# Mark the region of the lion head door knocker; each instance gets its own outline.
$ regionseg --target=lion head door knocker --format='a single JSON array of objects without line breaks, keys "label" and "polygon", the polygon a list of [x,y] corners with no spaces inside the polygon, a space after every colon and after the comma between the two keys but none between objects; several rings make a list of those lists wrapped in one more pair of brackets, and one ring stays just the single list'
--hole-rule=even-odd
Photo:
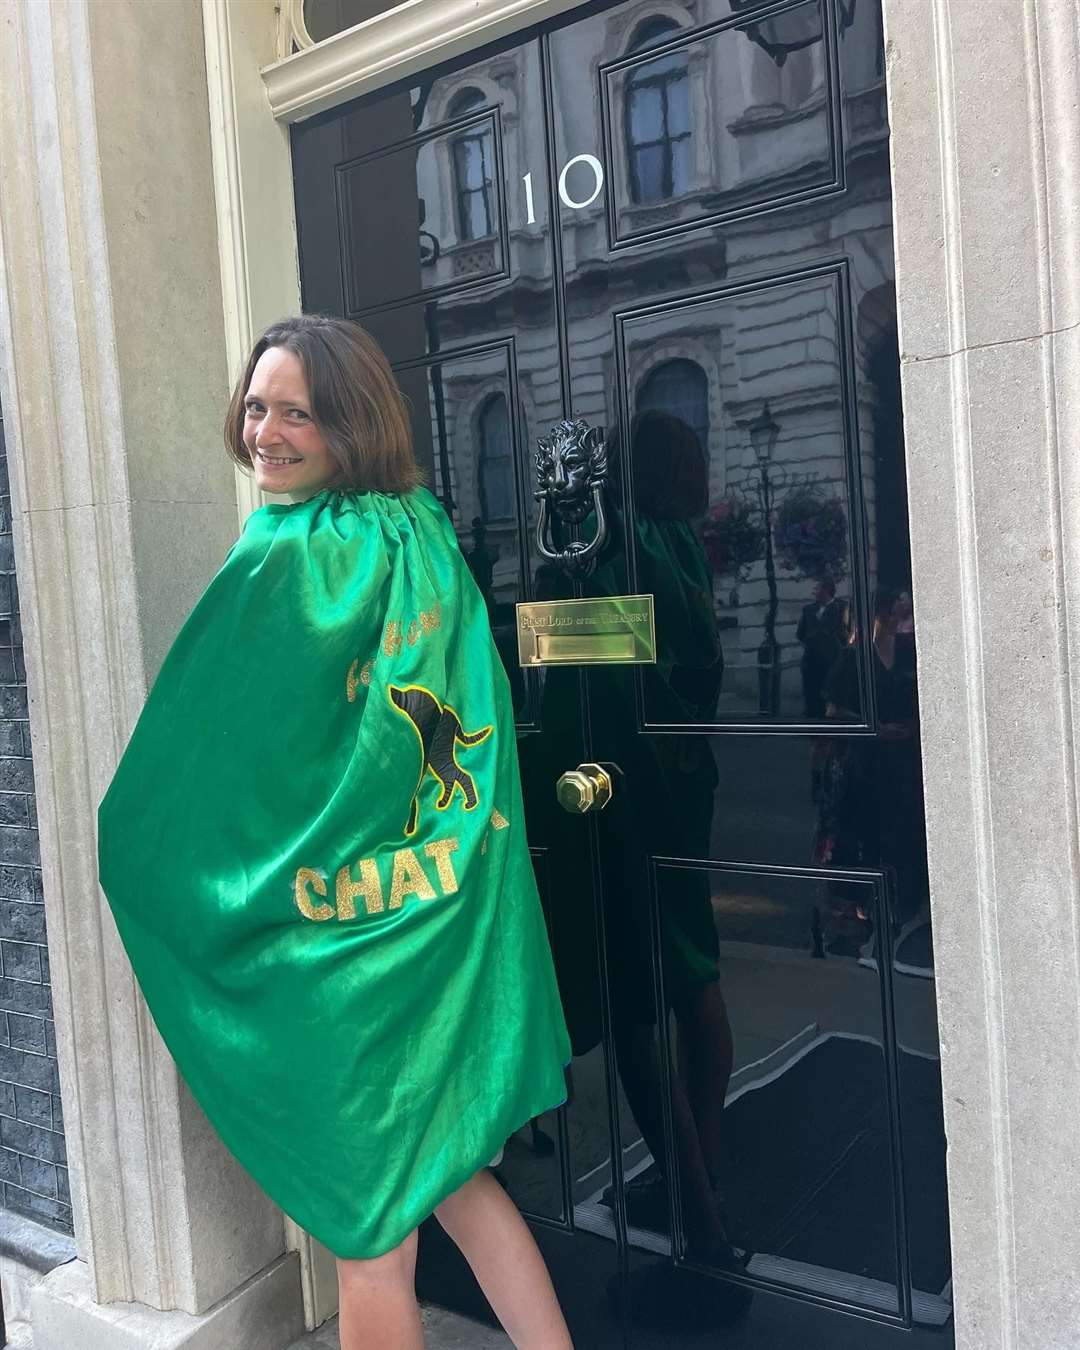
[{"label": "lion head door knocker", "polygon": [[[568,576],[579,577],[587,574],[607,539],[608,532],[603,492],[608,470],[607,448],[602,428],[592,428],[583,420],[563,420],[545,436],[538,439],[535,458],[538,488],[534,495],[539,504],[537,544],[542,557],[560,566]],[[573,540],[561,548],[557,545],[553,532],[554,520],[567,527],[583,523],[591,512],[595,519],[595,534],[591,541]]]}]

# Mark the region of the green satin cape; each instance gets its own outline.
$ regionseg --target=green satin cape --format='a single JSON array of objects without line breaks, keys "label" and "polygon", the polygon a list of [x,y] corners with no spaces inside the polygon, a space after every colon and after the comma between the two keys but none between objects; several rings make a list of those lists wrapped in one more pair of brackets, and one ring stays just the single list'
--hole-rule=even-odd
[{"label": "green satin cape", "polygon": [[492,1158],[512,1131],[565,1098],[563,1069],[570,1051],[525,835],[509,689],[479,596],[443,510],[424,489],[403,497],[325,490],[306,502],[256,510],[169,653],[99,812],[100,877],[127,952],[160,1032],[200,1104],[230,1150],[283,1210],[340,1257],[374,1257],[394,1247],[447,1196]]}]

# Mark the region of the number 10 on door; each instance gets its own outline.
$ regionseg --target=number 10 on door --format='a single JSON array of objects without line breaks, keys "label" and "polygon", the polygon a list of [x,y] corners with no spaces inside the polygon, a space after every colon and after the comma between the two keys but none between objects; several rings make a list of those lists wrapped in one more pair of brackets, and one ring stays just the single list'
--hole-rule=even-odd
[{"label": "number 10 on door", "polygon": [[[592,204],[602,191],[604,183],[604,172],[600,161],[593,155],[584,153],[573,157],[563,166],[558,182],[559,198],[567,208],[577,210],[582,209]],[[593,188],[590,194],[583,198],[571,198],[567,185],[567,181],[570,170],[579,163],[587,167],[593,175]],[[527,223],[532,224],[536,223],[532,178],[532,171],[523,175],[527,216]]]}]

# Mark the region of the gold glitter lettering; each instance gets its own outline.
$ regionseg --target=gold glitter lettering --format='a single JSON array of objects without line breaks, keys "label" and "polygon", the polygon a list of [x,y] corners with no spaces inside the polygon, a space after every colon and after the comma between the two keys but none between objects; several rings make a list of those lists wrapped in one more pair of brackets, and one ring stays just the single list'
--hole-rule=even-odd
[{"label": "gold glitter lettering", "polygon": [[435,860],[440,885],[445,896],[458,892],[458,883],[449,854],[459,850],[459,840],[455,837],[445,839],[433,841],[425,846],[425,855]]},{"label": "gold glitter lettering", "polygon": [[433,609],[429,611],[420,611],[419,616],[420,625],[424,633],[427,634],[441,626],[441,602],[437,601]]},{"label": "gold glitter lettering", "polygon": [[359,656],[352,663],[347,674],[346,683],[346,692],[349,703],[355,702],[358,692],[358,685],[370,686],[372,679],[374,660],[367,660],[361,667]]},{"label": "gold glitter lettering", "polygon": [[421,900],[435,899],[436,895],[414,850],[406,848],[395,852],[393,859],[393,868],[389,909],[401,907],[405,895],[414,894]]},{"label": "gold glitter lettering", "polygon": [[301,868],[297,871],[294,883],[294,894],[295,902],[302,915],[314,921],[323,921],[332,917],[335,911],[331,905],[325,903],[314,905],[307,891],[307,886],[310,885],[318,895],[327,896],[327,883],[319,873],[309,868]]},{"label": "gold glitter lettering", "polygon": [[497,830],[505,829],[509,827],[509,822],[497,809],[493,809],[490,819],[491,825]]},{"label": "gold glitter lettering", "polygon": [[337,915],[340,921],[354,918],[356,914],[355,899],[359,894],[364,896],[366,912],[370,914],[381,912],[385,909],[381,883],[374,859],[364,859],[359,862],[360,880],[354,882],[349,866],[342,867],[337,873],[336,886]]},{"label": "gold glitter lettering", "polygon": [[395,620],[388,623],[386,627],[383,642],[383,652],[388,657],[400,654],[403,645],[402,628],[401,622]]},{"label": "gold glitter lettering", "polygon": [[421,629],[415,619],[410,622],[406,636],[407,643],[411,647],[415,646],[421,637]]}]

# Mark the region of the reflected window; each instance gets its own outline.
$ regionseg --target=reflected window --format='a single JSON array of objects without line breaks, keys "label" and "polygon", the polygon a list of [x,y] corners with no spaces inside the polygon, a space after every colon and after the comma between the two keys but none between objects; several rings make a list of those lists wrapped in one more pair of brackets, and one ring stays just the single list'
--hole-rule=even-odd
[{"label": "reflected window", "polygon": [[[675,52],[638,66],[627,80],[625,114],[630,176],[631,198],[636,204],[666,200],[689,191],[691,152],[688,64],[686,52]],[[640,51],[665,40],[678,31],[678,25],[668,19],[657,18],[646,22],[638,30],[630,50]]]},{"label": "reflected window", "polygon": [[[489,125],[481,125],[470,129],[454,139],[452,149],[455,193],[457,206],[459,239],[476,240],[494,235],[494,206],[492,168],[494,153],[492,133]],[[478,89],[467,89],[458,94],[449,106],[449,116],[457,117],[483,106],[487,100]]]},{"label": "reflected window", "polygon": [[514,513],[514,485],[510,430],[506,397],[500,393],[491,396],[482,406],[479,417],[479,492],[481,517],[486,523],[511,519]]},{"label": "reflected window", "polygon": [[708,378],[700,366],[692,360],[680,358],[669,360],[656,367],[643,382],[638,392],[637,411],[660,410],[678,418],[693,429],[703,450],[707,451],[709,443]]}]

